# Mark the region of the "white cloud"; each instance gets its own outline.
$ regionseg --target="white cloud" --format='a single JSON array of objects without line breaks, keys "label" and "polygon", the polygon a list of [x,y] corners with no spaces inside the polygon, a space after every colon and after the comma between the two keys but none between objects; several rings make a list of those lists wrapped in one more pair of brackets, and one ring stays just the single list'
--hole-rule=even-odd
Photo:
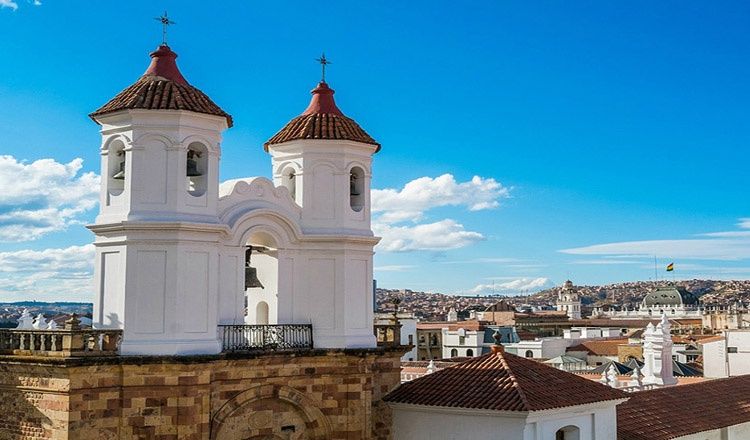
[{"label": "white cloud", "polygon": [[100,177],[92,172],[78,174],[82,167],[82,159],[78,158],[66,164],[59,163],[52,159],[41,159],[30,163],[20,162],[11,156],[0,156],[0,203],[0,241],[20,241],[35,240],[48,233],[63,230],[72,224],[80,224],[82,214],[97,206]]},{"label": "white cloud", "polygon": [[[582,260],[578,260],[570,262],[570,264],[583,265],[611,265],[634,264],[639,264],[642,262],[634,259],[632,260],[621,260],[608,258],[608,259],[597,260],[595,259]],[[640,260],[641,256],[637,256]]]},{"label": "white cloud", "polygon": [[548,278],[542,277],[536,278],[520,278],[502,283],[486,284],[480,284],[465,293],[484,295],[496,293],[501,294],[512,294],[534,292],[555,286]]},{"label": "white cloud", "polygon": [[424,177],[413,180],[400,189],[376,189],[372,190],[373,231],[383,238],[377,250],[392,252],[401,252],[417,250],[444,250],[460,248],[485,239],[481,233],[466,230],[462,224],[450,218],[428,223],[421,223],[429,210],[442,207],[459,207],[471,211],[477,211],[498,208],[500,199],[509,197],[509,190],[493,179],[476,176],[466,182],[457,182],[453,175],[445,174],[436,178]]},{"label": "white cloud", "polygon": [[17,10],[18,6],[16,2],[12,0],[0,0],[0,8],[9,8],[13,10]]},{"label": "white cloud", "polygon": [[466,231],[462,225],[451,219],[446,219],[435,223],[421,224],[414,226],[396,226],[380,223],[373,223],[374,234],[383,237],[378,246],[379,250],[390,252],[401,252],[419,250],[444,250],[455,249],[467,246],[478,241],[484,240],[484,236],[478,232]]},{"label": "white cloud", "polygon": [[475,175],[470,181],[458,183],[452,174],[444,174],[436,178],[422,177],[408,183],[400,190],[392,189],[372,190],[372,213],[382,213],[381,217],[385,222],[394,223],[408,220],[417,221],[423,218],[425,211],[438,207],[451,206],[462,206],[471,211],[476,211],[497,208],[499,204],[499,199],[509,197],[509,190],[491,178],[485,179]]},{"label": "white cloud", "polygon": [[0,252],[0,297],[6,300],[66,300],[77,299],[90,302],[92,289],[91,283],[95,250],[92,244],[80,246],[72,246],[65,248],[38,250],[24,250],[5,252]]},{"label": "white cloud", "polygon": [[411,265],[385,265],[383,266],[378,266],[374,267],[374,272],[400,272],[409,271],[417,266]]},{"label": "white cloud", "polygon": [[[575,255],[593,255],[623,258],[654,256],[677,259],[716,260],[740,260],[750,258],[750,231],[739,230],[735,231],[717,232],[702,234],[700,238],[636,241],[608,243],[561,250],[559,252]],[[750,219],[740,219],[739,228],[750,228]]]}]

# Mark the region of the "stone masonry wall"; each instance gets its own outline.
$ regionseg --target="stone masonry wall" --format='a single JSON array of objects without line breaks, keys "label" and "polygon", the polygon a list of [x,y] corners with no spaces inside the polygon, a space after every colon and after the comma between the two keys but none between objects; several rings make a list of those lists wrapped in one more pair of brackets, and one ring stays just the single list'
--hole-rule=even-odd
[{"label": "stone masonry wall", "polygon": [[347,350],[284,354],[268,354],[230,358],[226,357],[114,358],[84,359],[52,365],[36,362],[18,362],[0,358],[0,439],[182,439],[186,440],[283,439],[391,439],[390,409],[379,400],[400,381],[400,352],[385,352],[381,350]]}]

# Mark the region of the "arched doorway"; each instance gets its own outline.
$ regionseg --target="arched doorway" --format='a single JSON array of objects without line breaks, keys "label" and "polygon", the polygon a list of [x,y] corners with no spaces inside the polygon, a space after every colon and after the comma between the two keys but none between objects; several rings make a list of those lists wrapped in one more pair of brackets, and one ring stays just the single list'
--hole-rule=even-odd
[{"label": "arched doorway", "polygon": [[265,325],[269,324],[269,305],[264,301],[259,301],[256,307],[256,323],[259,325]]},{"label": "arched doorway", "polygon": [[569,425],[558,430],[555,435],[555,440],[580,440],[580,430],[577,426]]},{"label": "arched doorway", "polygon": [[[259,325],[278,324],[278,291],[279,281],[278,244],[271,234],[261,231],[249,235],[246,244],[247,249],[245,265],[246,269],[246,279],[245,290],[247,309],[245,322],[248,324]],[[247,280],[253,273],[257,279],[253,282]],[[254,269],[251,273],[247,272],[248,268]]]}]

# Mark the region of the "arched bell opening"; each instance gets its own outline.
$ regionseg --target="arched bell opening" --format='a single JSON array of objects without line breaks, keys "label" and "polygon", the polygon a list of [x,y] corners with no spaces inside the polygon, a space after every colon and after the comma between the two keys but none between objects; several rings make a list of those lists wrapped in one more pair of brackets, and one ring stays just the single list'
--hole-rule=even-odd
[{"label": "arched bell opening", "polygon": [[107,188],[110,195],[115,196],[119,195],[124,191],[126,172],[126,154],[124,150],[125,147],[122,141],[116,140],[109,146],[107,154]]},{"label": "arched bell opening", "polygon": [[278,324],[278,281],[279,277],[278,258],[278,245],[275,239],[270,234],[263,232],[257,232],[250,235],[246,243],[244,271],[244,282],[247,308],[246,313],[246,323],[257,325]]},{"label": "arched bell opening", "polygon": [[198,197],[204,195],[207,189],[208,175],[208,151],[206,146],[198,142],[193,142],[188,145],[186,155],[185,170],[187,190],[192,196]]},{"label": "arched bell opening", "polygon": [[298,203],[297,190],[297,173],[294,167],[288,165],[282,172],[282,184],[288,191],[293,200]]},{"label": "arched bell opening", "polygon": [[356,212],[361,212],[365,205],[365,174],[362,168],[356,166],[351,169],[349,177],[349,185],[350,205],[352,210]]}]

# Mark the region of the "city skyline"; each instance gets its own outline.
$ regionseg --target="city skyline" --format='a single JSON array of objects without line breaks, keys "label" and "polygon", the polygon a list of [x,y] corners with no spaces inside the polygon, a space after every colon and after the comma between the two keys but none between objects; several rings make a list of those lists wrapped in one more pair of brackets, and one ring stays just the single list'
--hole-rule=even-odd
[{"label": "city skyline", "polygon": [[573,279],[578,285],[652,279],[656,256],[657,276],[672,279],[663,269],[674,261],[676,278],[747,278],[750,273],[750,208],[744,180],[750,136],[743,128],[750,89],[747,85],[750,7],[739,2],[724,4],[721,10],[697,3],[606,5],[482,5],[456,10],[447,4],[382,6],[336,2],[324,12],[305,4],[291,11],[280,6],[235,4],[227,8],[207,8],[199,2],[132,2],[126,10],[109,3],[93,9],[89,3],[0,1],[0,64],[8,74],[0,84],[0,116],[5,124],[0,151],[0,292],[3,300],[91,300],[92,237],[83,225],[92,223],[98,209],[99,131],[87,115],[137,78],[148,65],[148,55],[161,41],[161,26],[152,19],[166,9],[177,24],[169,29],[169,42],[188,81],[211,96],[236,119],[222,142],[221,180],[271,173],[263,142],[304,109],[321,72],[316,60],[323,51],[333,64],[326,74],[340,107],[383,145],[374,160],[373,230],[384,239],[376,249],[375,276],[380,287],[467,294],[531,292]]}]

